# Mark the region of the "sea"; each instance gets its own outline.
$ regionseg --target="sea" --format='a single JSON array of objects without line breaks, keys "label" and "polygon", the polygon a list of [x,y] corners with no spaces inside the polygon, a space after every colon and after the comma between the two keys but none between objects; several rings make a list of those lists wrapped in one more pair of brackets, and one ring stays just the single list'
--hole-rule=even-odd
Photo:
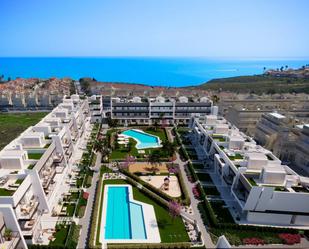
[{"label": "sea", "polygon": [[139,83],[154,86],[179,87],[189,86],[201,84],[213,79],[238,76],[262,74],[265,69],[275,69],[283,67],[298,68],[309,63],[309,59],[298,58],[288,59],[260,59],[262,58],[231,59],[196,57],[192,58],[188,57],[24,57],[20,58],[16,57],[0,57],[0,74],[7,78],[15,79],[16,77],[29,78],[69,77],[77,80],[83,77],[90,77],[99,81],[110,82],[116,82]]}]

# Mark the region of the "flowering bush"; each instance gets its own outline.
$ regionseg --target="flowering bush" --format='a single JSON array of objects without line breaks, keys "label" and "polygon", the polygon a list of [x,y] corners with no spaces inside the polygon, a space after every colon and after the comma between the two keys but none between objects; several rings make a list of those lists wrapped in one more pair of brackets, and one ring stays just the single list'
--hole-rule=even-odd
[{"label": "flowering bush", "polygon": [[301,235],[300,234],[296,234],[282,233],[283,234],[279,234],[279,238],[282,239],[283,243],[285,244],[292,245],[298,243],[300,243],[301,237]]},{"label": "flowering bush", "polygon": [[192,193],[193,191],[194,196],[196,199],[200,199],[201,196],[199,191],[197,187],[196,186],[192,188]]},{"label": "flowering bush", "polygon": [[83,197],[86,201],[88,199],[89,195],[89,193],[87,192],[83,192]]},{"label": "flowering bush", "polygon": [[254,238],[247,238],[243,239],[243,243],[246,245],[264,245],[265,243],[266,242],[262,239],[253,237]]}]

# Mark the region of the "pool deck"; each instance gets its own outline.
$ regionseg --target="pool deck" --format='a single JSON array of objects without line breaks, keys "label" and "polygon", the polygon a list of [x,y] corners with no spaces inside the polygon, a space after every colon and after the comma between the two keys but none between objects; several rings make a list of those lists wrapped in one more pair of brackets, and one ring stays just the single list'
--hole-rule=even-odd
[{"label": "pool deck", "polygon": [[[159,230],[153,206],[145,203],[134,200],[133,195],[133,190],[131,185],[127,184],[118,184],[120,185],[107,184],[104,188],[103,208],[102,211],[102,219],[100,223],[101,228],[100,233],[100,241],[102,244],[109,243],[159,243],[161,242]],[[146,233],[147,239],[105,239],[106,216],[107,208],[107,189],[109,186],[116,187],[128,187],[129,199],[130,202],[138,204],[142,206],[143,210],[144,222]]]}]

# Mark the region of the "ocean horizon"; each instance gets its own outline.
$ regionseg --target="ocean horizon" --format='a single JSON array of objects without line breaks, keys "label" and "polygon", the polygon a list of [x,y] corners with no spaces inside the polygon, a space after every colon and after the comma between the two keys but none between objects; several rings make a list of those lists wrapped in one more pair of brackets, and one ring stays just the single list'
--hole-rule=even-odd
[{"label": "ocean horizon", "polygon": [[275,59],[271,58],[221,58],[213,59],[202,57],[0,57],[0,75],[4,75],[4,77],[14,79],[18,77],[25,78],[32,78],[69,77],[77,80],[83,77],[89,77],[94,78],[99,81],[110,82],[117,82],[134,83],[155,86],[180,87],[198,85],[207,82],[212,79],[240,76],[262,74],[264,67],[267,69],[274,69],[287,66],[291,68],[298,68],[309,63],[309,59],[301,58],[279,58]]}]

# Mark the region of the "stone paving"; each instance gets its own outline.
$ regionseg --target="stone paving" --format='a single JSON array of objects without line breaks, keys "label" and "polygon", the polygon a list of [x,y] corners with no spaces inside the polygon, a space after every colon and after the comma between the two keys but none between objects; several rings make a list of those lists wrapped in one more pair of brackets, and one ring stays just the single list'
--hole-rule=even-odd
[{"label": "stone paving", "polygon": [[97,152],[97,156],[95,166],[93,169],[94,171],[91,188],[85,189],[85,191],[89,193],[86,209],[83,218],[79,219],[79,223],[78,224],[82,226],[82,232],[79,238],[78,244],[77,247],[78,249],[87,248],[88,238],[89,240],[88,236],[90,235],[91,222],[91,218],[92,210],[94,207],[95,198],[96,188],[99,178],[101,162],[101,154]]},{"label": "stone paving", "polygon": [[[198,205],[199,201],[195,198],[193,194],[192,189],[195,185],[194,183],[189,182],[188,178],[187,178],[185,170],[185,166],[188,162],[183,162],[180,158],[178,153],[176,153],[176,158],[175,163],[179,164],[180,170],[187,188],[191,201],[191,207],[193,211],[193,212],[192,216],[186,213],[190,218],[190,219],[195,220],[200,231],[206,248],[215,248],[215,246],[212,241],[210,235],[207,230],[202,220],[200,213],[198,209]],[[168,130],[169,136],[173,141],[175,137],[171,134],[171,130]]]}]

